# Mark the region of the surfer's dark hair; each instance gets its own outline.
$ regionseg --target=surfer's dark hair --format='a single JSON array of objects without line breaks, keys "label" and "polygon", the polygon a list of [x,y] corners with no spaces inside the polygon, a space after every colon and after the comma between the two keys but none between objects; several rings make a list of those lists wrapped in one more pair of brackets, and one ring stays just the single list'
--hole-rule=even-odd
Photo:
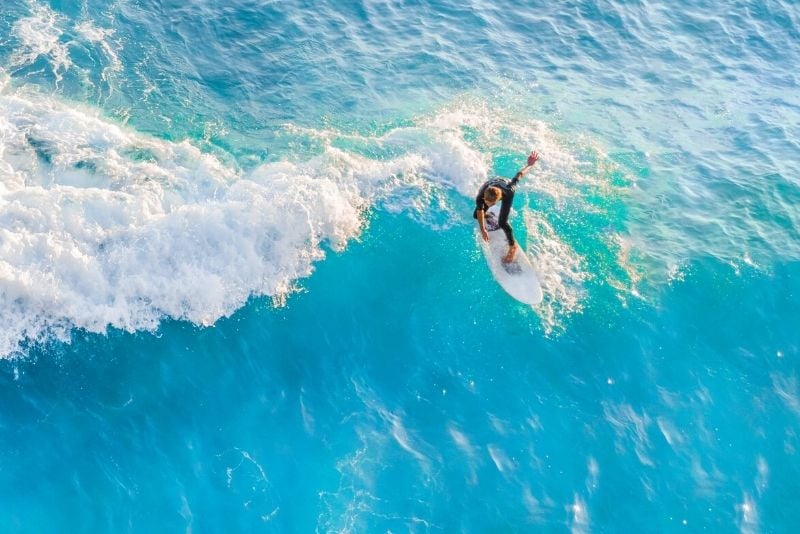
[{"label": "surfer's dark hair", "polygon": [[484,200],[489,202],[493,202],[497,200],[499,196],[498,192],[498,188],[494,187],[488,187],[484,193]]}]

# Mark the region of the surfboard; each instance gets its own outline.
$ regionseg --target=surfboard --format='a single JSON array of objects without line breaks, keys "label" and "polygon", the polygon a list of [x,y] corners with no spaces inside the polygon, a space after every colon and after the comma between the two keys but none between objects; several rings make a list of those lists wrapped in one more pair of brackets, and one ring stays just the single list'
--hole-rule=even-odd
[{"label": "surfboard", "polygon": [[485,218],[485,223],[489,236],[488,243],[483,241],[479,227],[476,227],[476,234],[493,277],[507,293],[520,302],[531,305],[536,305],[542,301],[543,295],[538,277],[523,247],[517,242],[518,249],[512,262],[506,264],[502,261],[508,250],[508,245],[505,234],[498,226],[499,208],[496,204],[487,210]]}]

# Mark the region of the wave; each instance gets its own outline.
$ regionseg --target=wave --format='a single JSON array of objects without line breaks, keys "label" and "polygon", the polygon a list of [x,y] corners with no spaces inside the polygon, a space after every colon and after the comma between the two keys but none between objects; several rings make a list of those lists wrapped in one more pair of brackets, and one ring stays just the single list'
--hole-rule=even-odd
[{"label": "wave", "polygon": [[[53,339],[68,341],[73,328],[103,334],[110,327],[127,331],[154,331],[165,317],[208,326],[236,311],[252,297],[270,297],[278,305],[330,250],[340,251],[361,234],[372,208],[408,213],[423,224],[439,230],[472,222],[462,206],[492,171],[515,169],[526,151],[534,145],[547,155],[521,189],[529,192],[526,209],[537,203],[551,219],[586,204],[585,196],[608,187],[607,179],[544,123],[519,118],[469,98],[422,117],[375,132],[363,133],[283,125],[279,134],[306,148],[245,171],[230,156],[205,152],[189,141],[174,142],[145,135],[103,117],[96,109],[56,99],[28,87],[12,87],[6,76],[0,86],[0,321],[0,355],[18,354],[26,344]],[[541,215],[537,222],[527,221],[536,259],[546,271],[553,305],[536,310],[549,332],[562,317],[581,309],[586,265],[563,232]]]},{"label": "wave", "polygon": [[128,331],[154,330],[165,316],[207,326],[239,309],[251,296],[269,296],[279,300],[294,288],[297,280],[312,273],[313,263],[323,258],[327,247],[340,250],[363,229],[366,211],[378,198],[404,210],[402,188],[419,188],[423,175],[440,177],[444,182],[463,178],[464,168],[476,183],[488,171],[479,153],[444,140],[424,153],[407,153],[379,161],[326,144],[315,156],[300,162],[285,161],[263,164],[248,173],[188,143],[159,140],[116,125],[91,109],[57,100],[29,89],[10,87],[6,78],[0,98],[0,300],[0,354],[7,356],[19,351],[21,344],[53,338],[66,341],[74,328],[101,333],[112,327]]}]

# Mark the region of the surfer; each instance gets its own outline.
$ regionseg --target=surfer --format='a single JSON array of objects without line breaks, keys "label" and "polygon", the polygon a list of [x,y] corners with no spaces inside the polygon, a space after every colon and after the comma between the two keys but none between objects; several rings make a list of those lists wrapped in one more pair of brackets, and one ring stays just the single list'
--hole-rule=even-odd
[{"label": "surfer", "polygon": [[513,261],[518,247],[514,239],[512,229],[508,222],[508,218],[517,184],[519,180],[532,168],[540,156],[536,151],[532,151],[528,157],[526,166],[520,169],[512,179],[494,178],[484,183],[479,190],[476,199],[476,208],[472,216],[478,220],[483,240],[488,242],[489,236],[485,223],[485,212],[500,200],[501,206],[497,227],[502,228],[506,236],[509,246],[508,254],[502,259],[506,263]]}]

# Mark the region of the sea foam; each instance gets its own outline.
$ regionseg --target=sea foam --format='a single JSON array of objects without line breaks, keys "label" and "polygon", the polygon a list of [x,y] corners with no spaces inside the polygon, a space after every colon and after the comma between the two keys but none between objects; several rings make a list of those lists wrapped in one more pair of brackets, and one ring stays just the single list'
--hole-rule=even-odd
[{"label": "sea foam", "polygon": [[10,61],[12,69],[20,68],[31,64],[39,58],[44,56],[50,64],[57,82],[61,80],[63,72],[70,68],[72,62],[69,56],[68,43],[62,39],[64,17],[49,7],[32,1],[29,2],[30,16],[19,19],[14,25],[12,31],[15,37],[19,40],[20,46]]},{"label": "sea foam", "polygon": [[94,111],[29,90],[10,88],[6,80],[0,99],[0,328],[0,354],[8,356],[18,351],[22,343],[53,338],[67,341],[73,328],[102,333],[111,327],[129,331],[156,329],[164,317],[208,325],[240,308],[251,296],[269,296],[279,300],[294,288],[297,280],[312,273],[314,262],[324,257],[326,248],[341,250],[364,227],[366,210],[381,199],[391,203],[403,187],[418,190],[427,177],[438,177],[444,183],[460,178],[477,184],[487,171],[479,154],[441,131],[428,131],[435,141],[425,151],[403,150],[394,158],[375,160],[325,144],[319,153],[304,161],[273,161],[246,172],[214,155],[205,153],[189,142],[161,141],[115,124]]}]

